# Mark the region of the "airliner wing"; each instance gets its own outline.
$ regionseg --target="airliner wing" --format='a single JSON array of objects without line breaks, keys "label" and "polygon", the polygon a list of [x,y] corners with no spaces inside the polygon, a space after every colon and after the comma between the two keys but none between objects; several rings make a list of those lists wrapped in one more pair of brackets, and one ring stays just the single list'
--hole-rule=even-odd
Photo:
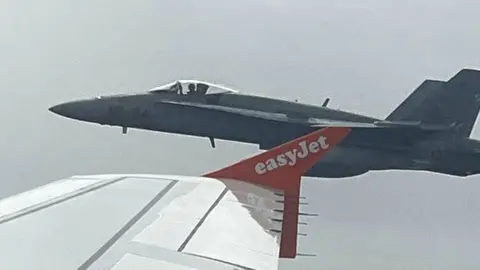
[{"label": "airliner wing", "polygon": [[92,175],[70,177],[0,201],[0,269],[17,270],[43,269],[47,270],[84,269],[112,269],[116,270],[145,269],[242,269],[277,269],[279,249],[279,233],[275,231],[281,229],[281,223],[274,220],[282,218],[282,214],[275,211],[283,210],[282,197],[269,190],[250,184],[236,184],[227,188],[227,184],[207,178],[152,175]]},{"label": "airliner wing", "polygon": [[84,269],[141,270],[158,269],[278,269],[279,258],[295,258],[297,254],[297,236],[305,225],[300,218],[300,176],[348,134],[351,130],[339,128],[320,130],[201,177],[194,176],[123,174],[74,176],[4,199],[0,201],[0,269],[17,270],[43,269],[47,270]]}]

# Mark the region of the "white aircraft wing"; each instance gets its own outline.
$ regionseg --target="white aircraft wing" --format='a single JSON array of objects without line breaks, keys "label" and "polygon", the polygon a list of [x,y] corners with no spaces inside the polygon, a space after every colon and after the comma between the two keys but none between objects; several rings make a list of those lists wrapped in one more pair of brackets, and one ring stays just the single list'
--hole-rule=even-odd
[{"label": "white aircraft wing", "polygon": [[252,184],[232,180],[228,188],[224,182],[209,178],[150,175],[94,175],[71,177],[0,201],[0,269],[47,269],[51,270],[80,269],[112,269],[116,270],[145,269],[194,269],[203,262],[204,267],[198,269],[214,269],[220,265],[231,266],[216,269],[277,269],[279,250],[279,232],[281,224],[282,213],[274,211],[283,209],[283,204],[275,202],[282,199],[272,191]]},{"label": "white aircraft wing", "polygon": [[[347,134],[350,130],[324,130],[304,137],[302,142],[295,140],[295,149],[287,150],[293,146],[291,142],[202,177],[194,177],[167,175],[96,175],[74,176],[4,199],[0,201],[0,269],[17,270],[35,270],[101,269],[122,270],[177,269],[181,270],[202,269],[278,269],[279,257],[295,258],[296,254],[300,176],[322,156]],[[296,161],[272,169],[268,164],[269,156],[277,157],[281,151],[293,151],[309,140],[317,144],[316,152],[298,156]],[[268,157],[266,171],[258,172],[258,163]],[[323,139],[325,149],[321,150],[317,139]],[[255,170],[250,169],[256,164]]]}]

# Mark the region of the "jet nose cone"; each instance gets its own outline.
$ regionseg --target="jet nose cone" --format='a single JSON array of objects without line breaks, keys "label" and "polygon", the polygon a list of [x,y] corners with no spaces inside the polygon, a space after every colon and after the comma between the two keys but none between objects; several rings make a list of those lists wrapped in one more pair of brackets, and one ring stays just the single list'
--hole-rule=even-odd
[{"label": "jet nose cone", "polygon": [[78,100],[80,101],[75,101],[63,103],[50,107],[48,110],[52,112],[61,116],[77,120],[81,120],[85,121],[92,120],[91,118],[94,116],[93,112],[95,112],[95,102],[88,100]]},{"label": "jet nose cone", "polygon": [[60,105],[56,105],[52,106],[48,109],[49,111],[54,113],[57,114],[62,115],[62,104],[58,104]]}]

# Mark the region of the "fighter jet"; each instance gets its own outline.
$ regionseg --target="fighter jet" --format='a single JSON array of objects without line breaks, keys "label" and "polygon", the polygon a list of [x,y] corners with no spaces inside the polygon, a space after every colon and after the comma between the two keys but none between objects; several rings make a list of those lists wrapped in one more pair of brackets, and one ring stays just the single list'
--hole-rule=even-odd
[{"label": "fighter jet", "polygon": [[306,173],[306,176],[332,178],[357,176],[369,171],[392,170],[412,170],[427,171],[463,177],[480,173],[480,141],[470,138],[480,107],[480,70],[462,69],[447,81],[426,80],[384,119],[328,108],[328,98],[321,107],[304,103],[248,94],[217,84],[196,80],[179,80],[138,93],[103,96],[68,102],[51,107],[50,111],[69,118],[103,125],[120,126],[125,134],[128,128],[133,128],[204,137],[209,139],[214,148],[216,139],[258,144],[260,149],[269,149],[320,127],[353,127],[352,134],[322,160]]},{"label": "fighter jet", "polygon": [[127,174],[79,175],[70,177],[0,200],[0,269],[11,270],[58,270],[75,269],[84,270],[103,269],[107,270],[174,269],[182,270],[205,269],[243,269],[276,270],[279,264],[279,258],[291,260],[299,256],[316,255],[314,250],[298,250],[297,245],[298,236],[305,236],[305,218],[314,217],[315,213],[304,213],[300,206],[306,202],[301,193],[301,180],[303,173],[320,160],[351,132],[349,128],[326,128],[317,130],[309,134],[228,166],[200,176]]}]

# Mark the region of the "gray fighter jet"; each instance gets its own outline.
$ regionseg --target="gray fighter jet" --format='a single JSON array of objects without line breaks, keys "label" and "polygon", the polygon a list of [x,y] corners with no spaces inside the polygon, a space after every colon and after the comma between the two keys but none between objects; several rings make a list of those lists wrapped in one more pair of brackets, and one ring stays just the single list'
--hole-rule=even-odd
[{"label": "gray fighter jet", "polygon": [[474,175],[480,173],[480,141],[471,139],[470,135],[480,109],[480,70],[462,69],[447,81],[426,80],[384,119],[375,118],[326,107],[329,99],[321,106],[246,94],[220,85],[196,80],[180,80],[139,93],[103,96],[64,103],[51,107],[50,111],[69,118],[105,125],[122,127],[123,133],[127,133],[127,128],[133,128],[204,137],[209,138],[214,148],[216,139],[258,144],[261,149],[268,149],[322,127],[342,126],[354,128],[351,134],[308,172],[306,176],[333,178],[360,175],[372,170],[420,170],[458,176]]}]

